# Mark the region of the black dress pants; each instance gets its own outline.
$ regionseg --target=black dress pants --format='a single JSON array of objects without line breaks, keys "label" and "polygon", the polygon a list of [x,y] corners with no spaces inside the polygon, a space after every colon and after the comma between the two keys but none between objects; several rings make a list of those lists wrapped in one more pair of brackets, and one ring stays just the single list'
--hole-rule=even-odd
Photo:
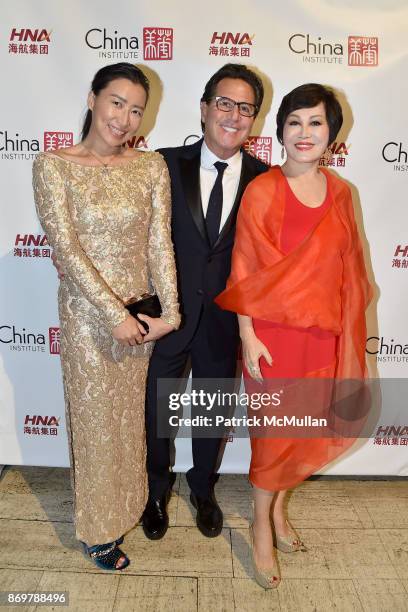
[{"label": "black dress pants", "polygon": [[[209,330],[204,317],[201,317],[198,327],[190,344],[183,350],[170,355],[160,353],[160,340],[156,344],[150,362],[148,373],[146,395],[147,466],[150,496],[156,499],[164,495],[174,482],[174,477],[170,471],[170,439],[157,437],[158,406],[157,395],[157,379],[179,378],[185,370],[188,359],[191,358],[191,371],[194,386],[194,379],[233,379],[236,372],[237,360],[238,338],[226,340],[231,349],[225,350],[225,338],[218,339],[223,343],[218,355],[214,348],[214,337],[209,344]],[[192,445],[193,467],[185,474],[190,488],[197,496],[205,498],[209,495],[217,478],[215,471],[222,438],[202,438],[192,437]]]}]

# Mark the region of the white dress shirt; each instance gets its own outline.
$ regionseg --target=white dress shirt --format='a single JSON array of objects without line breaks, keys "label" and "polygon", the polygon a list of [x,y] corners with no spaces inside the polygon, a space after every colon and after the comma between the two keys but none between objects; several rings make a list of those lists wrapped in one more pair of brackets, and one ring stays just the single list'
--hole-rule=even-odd
[{"label": "white dress shirt", "polygon": [[241,175],[242,161],[242,153],[239,151],[228,159],[221,159],[212,153],[204,141],[201,148],[200,173],[200,181],[201,197],[204,219],[207,212],[210,195],[218,174],[217,170],[214,166],[215,162],[220,161],[228,164],[228,167],[224,171],[222,183],[223,189],[223,203],[221,220],[220,225],[220,233],[232,209],[236,196]]}]

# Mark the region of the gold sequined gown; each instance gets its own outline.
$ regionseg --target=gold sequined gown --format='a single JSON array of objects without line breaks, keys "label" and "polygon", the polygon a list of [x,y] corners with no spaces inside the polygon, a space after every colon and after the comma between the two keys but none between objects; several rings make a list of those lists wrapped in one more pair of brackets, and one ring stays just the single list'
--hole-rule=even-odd
[{"label": "gold sequined gown", "polygon": [[60,284],[58,298],[61,332],[61,354],[75,506],[76,536],[90,546],[115,540],[134,526],[141,516],[147,499],[147,485],[145,451],[145,388],[148,363],[153,347],[153,342],[134,347],[125,347],[114,340],[110,331],[129,315],[123,303],[146,292],[156,291],[162,306],[162,318],[178,328],[179,320],[176,274],[170,230],[170,188],[167,166],[159,153],[145,152],[119,166],[105,168],[86,166],[53,155],[39,154],[33,165],[34,195],[39,218],[65,274]]}]

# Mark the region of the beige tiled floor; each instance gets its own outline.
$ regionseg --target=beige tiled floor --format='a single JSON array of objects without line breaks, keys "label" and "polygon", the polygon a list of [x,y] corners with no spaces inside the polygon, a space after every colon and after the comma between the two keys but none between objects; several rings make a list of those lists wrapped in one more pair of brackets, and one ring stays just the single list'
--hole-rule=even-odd
[{"label": "beige tiled floor", "polygon": [[[225,516],[223,533],[216,539],[206,539],[195,528],[194,512],[188,499],[189,493],[184,476],[178,477],[169,507],[170,528],[165,538],[155,543],[146,539],[140,526],[128,534],[123,547],[131,559],[131,565],[121,574],[100,571],[82,555],[75,537],[72,519],[72,500],[68,470],[45,468],[8,468],[3,473],[0,483],[0,591],[69,591],[70,605],[54,609],[87,612],[198,611],[202,612],[279,610],[292,612],[315,611],[408,611],[408,481],[373,481],[319,480],[307,481],[289,495],[288,508],[291,519],[308,547],[308,552],[289,555],[279,553],[278,559],[283,579],[278,590],[266,592],[253,581],[248,540],[248,523],[250,516],[250,489],[245,477],[237,475],[222,476],[215,491]],[[22,606],[0,608],[0,610],[39,611],[50,608]]]}]

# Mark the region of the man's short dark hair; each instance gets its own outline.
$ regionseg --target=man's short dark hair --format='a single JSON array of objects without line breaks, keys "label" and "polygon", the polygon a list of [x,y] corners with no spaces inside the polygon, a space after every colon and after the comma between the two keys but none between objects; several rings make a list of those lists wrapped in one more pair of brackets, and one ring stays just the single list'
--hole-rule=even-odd
[{"label": "man's short dark hair", "polygon": [[277,114],[277,130],[276,132],[279,143],[283,145],[283,131],[284,125],[288,116],[295,111],[304,108],[313,108],[322,102],[325,108],[326,116],[329,127],[329,145],[334,141],[343,123],[343,115],[341,106],[334,92],[331,88],[315,83],[309,83],[300,86],[294,89],[283,98]]},{"label": "man's short dark hair", "polygon": [[[257,76],[255,72],[250,69],[245,65],[241,64],[230,63],[223,66],[210,78],[205,87],[201,100],[201,102],[208,103],[215,95],[216,88],[219,82],[225,78],[238,79],[245,81],[252,89],[254,93],[256,112],[258,115],[264,96],[264,88],[261,79]],[[202,127],[204,131],[204,125],[202,122]]]}]

